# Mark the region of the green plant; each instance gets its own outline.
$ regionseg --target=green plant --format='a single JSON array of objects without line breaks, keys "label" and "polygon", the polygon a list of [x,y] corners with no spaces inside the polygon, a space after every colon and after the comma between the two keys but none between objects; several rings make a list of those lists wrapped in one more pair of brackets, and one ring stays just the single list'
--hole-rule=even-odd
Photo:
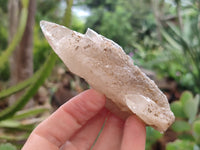
[{"label": "green plant", "polygon": [[137,42],[141,41],[144,41],[144,43],[150,43],[146,37],[148,37],[152,33],[148,33],[155,29],[155,24],[153,16],[150,5],[150,1],[139,1],[129,0],[125,1],[121,0],[104,0],[100,1],[96,0],[86,0],[85,3],[90,9],[91,10],[91,14],[87,19],[86,24],[85,26],[93,29],[99,33],[111,39],[116,42],[121,46],[128,52],[134,51],[133,50],[133,42],[139,43]]},{"label": "green plant", "polygon": [[0,56],[0,69],[8,60],[8,59],[14,50],[17,45],[20,41],[23,35],[25,28],[27,20],[28,12],[28,6],[29,0],[24,0],[20,1],[22,2],[22,10],[19,23],[18,29],[15,35],[14,36],[12,41],[7,48],[7,49],[2,52]]},{"label": "green plant", "polygon": [[[164,40],[161,45],[166,49],[162,53],[162,54],[158,56],[159,60],[155,63],[161,62],[160,67],[162,66],[163,72],[165,71],[168,75],[176,80],[179,84],[188,89],[196,93],[200,93],[200,38],[199,15],[200,15],[198,5],[200,4],[198,0],[197,2],[189,4],[185,7],[181,5],[182,1],[176,0],[176,13],[177,18],[176,18],[175,22],[169,21],[171,20],[164,21],[161,30],[162,35]],[[183,12],[180,14],[180,10]],[[163,61],[162,58],[166,58]]]},{"label": "green plant", "polygon": [[195,149],[199,150],[200,148],[200,112],[198,115],[198,108],[200,100],[199,94],[194,97],[191,92],[187,91],[185,91],[181,96],[180,100],[176,101],[171,104],[171,110],[173,111],[176,118],[176,120],[172,126],[171,127],[173,131],[177,133],[178,137],[179,138],[175,141],[167,144],[167,150],[173,150],[177,149],[177,148],[182,150]]},{"label": "green plant", "polygon": [[[5,50],[2,50],[1,48],[4,48],[7,43],[7,35],[5,27],[5,22],[3,27],[2,29],[2,25],[0,25],[0,39],[1,43],[0,49],[0,76],[1,80],[8,80],[9,78],[9,74],[8,59],[12,53],[15,49],[15,48],[20,41],[23,35],[25,28],[27,19],[28,11],[28,0],[23,0],[22,3],[22,10],[20,18],[19,25],[18,29],[15,35],[14,36],[12,41]],[[0,8],[0,14],[2,15],[3,11],[2,13]],[[4,17],[3,15],[3,19],[5,19]],[[5,4],[5,1],[4,2]]]},{"label": "green plant", "polygon": [[[21,143],[20,145],[19,141],[25,141],[29,135],[38,123],[44,119],[41,115],[44,112],[48,111],[49,109],[45,107],[36,107],[31,109],[25,110],[21,110],[25,105],[36,93],[40,86],[44,83],[45,79],[49,76],[54,66],[57,59],[57,56],[53,51],[42,65],[40,63],[40,69],[30,78],[14,86],[4,90],[0,92],[0,100],[5,100],[3,99],[19,91],[26,89],[25,93],[12,105],[6,108],[0,112],[0,129],[1,127],[0,141],[9,142],[15,145],[19,145],[18,148],[21,148]],[[20,24],[15,39],[14,37],[14,41],[10,44],[5,52],[0,54],[0,60],[1,58],[0,67],[4,65],[4,64],[8,59],[10,55],[15,47],[19,42],[19,39],[16,40],[16,37],[20,38],[23,34],[23,30],[24,24]],[[9,150],[13,150],[16,148],[10,144],[7,143],[5,144],[0,145],[0,150],[8,149]],[[65,15],[68,19],[69,20],[71,20],[71,7],[70,7]],[[24,7],[27,8],[28,2],[27,0],[22,0]],[[27,11],[23,10],[25,11],[21,13],[25,16],[27,16]],[[69,22],[65,22],[65,26],[69,26]],[[72,5],[73,1],[73,0],[69,1]],[[21,23],[24,23],[24,17],[22,17],[23,22]],[[37,115],[37,118],[33,118],[36,117]]]},{"label": "green plant", "polygon": [[[47,111],[49,111],[50,110],[46,107],[42,107],[44,106],[40,107],[37,107],[26,110],[22,110],[18,111],[15,115],[7,119],[0,121],[0,126],[1,130],[0,141],[6,141],[11,143],[15,145],[18,145],[19,143],[19,141],[25,141],[28,137],[29,135],[38,123],[44,119],[43,115],[42,114]],[[12,146],[9,144],[4,144],[3,147],[6,146]],[[19,149],[20,147],[21,149],[21,145],[19,145]],[[37,115],[37,120],[36,118]],[[1,150],[1,147],[0,149]]]},{"label": "green plant", "polygon": [[146,127],[146,145],[145,149],[148,150],[152,150],[152,146],[155,144],[158,139],[162,138],[163,134],[162,134],[156,130],[151,127]]},{"label": "green plant", "polygon": [[41,32],[40,25],[39,27],[39,22],[35,24],[34,29],[34,40],[33,55],[34,59],[33,60],[34,68],[34,72],[38,70],[40,68],[41,64],[43,64],[47,58],[50,52],[50,48],[51,49],[48,43],[44,37],[43,36]]},{"label": "green plant", "polygon": [[[178,28],[173,25],[169,24],[169,28],[167,33],[165,30],[162,31],[163,35],[166,40],[168,44],[167,46],[170,53],[171,58],[176,59],[175,61],[179,64],[181,70],[180,71],[181,74],[183,79],[180,78],[180,83],[181,81],[183,85],[185,84],[185,86],[189,85],[190,89],[192,87],[196,93],[200,92],[200,65],[200,48],[199,50],[200,44],[200,31],[198,27],[198,22],[193,22],[187,21],[190,23],[185,23],[184,30],[186,32],[181,32]],[[184,83],[184,80],[193,84],[190,85],[189,83]],[[176,68],[176,71],[178,71],[178,68]]]},{"label": "green plant", "polygon": [[54,66],[55,62],[57,58],[58,57],[54,54],[56,53],[51,53],[51,54],[39,71],[39,75],[35,77],[35,78],[32,85],[31,85],[22,97],[21,97],[11,106],[0,112],[0,120],[2,120],[12,116],[13,115],[19,110],[22,109],[29,100],[31,97],[35,95],[39,87],[43,84],[45,80],[49,75]]},{"label": "green plant", "polygon": [[36,78],[35,76],[37,76],[38,72],[34,74],[35,75],[30,78],[19,83],[18,84],[11,87],[7,89],[0,91],[0,101],[6,100],[3,98],[5,98],[13,94],[25,89],[27,87],[32,83],[33,83],[35,77]]},{"label": "green plant", "polygon": [[17,150],[17,148],[13,145],[9,143],[5,143],[7,144],[1,144],[0,146],[0,150]]}]

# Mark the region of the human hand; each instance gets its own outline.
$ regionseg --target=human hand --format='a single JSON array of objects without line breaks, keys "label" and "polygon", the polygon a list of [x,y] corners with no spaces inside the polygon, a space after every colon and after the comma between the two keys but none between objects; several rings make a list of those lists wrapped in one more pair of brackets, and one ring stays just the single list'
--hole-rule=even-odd
[{"label": "human hand", "polygon": [[[37,128],[33,131],[22,149],[23,150],[84,150],[88,150],[92,148],[94,150],[145,150],[145,144],[146,132],[144,123],[135,116],[131,116],[125,121],[120,119],[110,112],[105,108],[105,97],[99,93],[92,89],[90,89],[80,94],[64,104],[48,118],[36,127]],[[95,144],[92,144],[95,142],[96,138],[104,123],[106,118],[106,121],[103,129]]]}]

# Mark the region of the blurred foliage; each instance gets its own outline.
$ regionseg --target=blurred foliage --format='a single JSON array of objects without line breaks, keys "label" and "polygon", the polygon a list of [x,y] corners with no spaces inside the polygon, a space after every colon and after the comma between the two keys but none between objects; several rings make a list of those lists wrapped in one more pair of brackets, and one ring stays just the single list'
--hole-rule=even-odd
[{"label": "blurred foliage", "polygon": [[38,70],[40,68],[41,64],[43,64],[44,63],[46,59],[49,54],[50,50],[50,47],[47,41],[42,37],[42,33],[39,31],[41,31],[40,28],[39,23],[35,25],[34,30],[34,46],[33,50],[34,60],[33,59],[34,63],[34,72]]},{"label": "blurred foliage", "polygon": [[86,1],[88,2],[88,6],[91,6],[92,8],[92,15],[87,19],[86,26],[87,27],[91,28],[103,35],[113,40],[118,43],[122,46],[128,45],[128,41],[130,41],[131,36],[124,36],[124,34],[131,34],[132,32],[131,26],[129,21],[130,17],[130,13],[127,13],[127,12],[122,5],[118,4],[116,4],[120,2],[118,0],[114,1],[108,1],[104,0],[106,1],[101,1],[101,4],[99,5],[94,1]]},{"label": "blurred foliage", "polygon": [[34,71],[36,71],[40,68],[41,64],[43,64],[47,58],[50,52],[50,48],[51,49],[48,43],[44,37],[41,31],[39,23],[42,20],[49,20],[47,21],[53,20],[56,22],[61,23],[62,19],[62,15],[60,15],[61,12],[59,11],[60,7],[59,9],[60,0],[49,0],[48,2],[45,0],[37,0],[37,6],[39,7],[36,12],[35,18],[34,35],[34,46],[33,50],[34,58]]},{"label": "blurred foliage", "polygon": [[6,100],[5,99],[5,98],[24,89],[30,85],[32,82],[33,84],[33,82],[35,78],[35,75],[36,77],[38,73],[34,73],[36,74],[32,77],[26,80],[24,80],[24,81],[12,86],[12,87],[5,89],[1,91],[0,92],[0,101]]},{"label": "blurred foliage", "polygon": [[167,144],[167,150],[174,150],[176,149],[187,150],[191,149],[198,150],[200,149],[200,114],[198,111],[198,110],[200,99],[199,95],[197,95],[194,97],[191,92],[187,91],[186,91],[181,95],[180,100],[176,101],[171,104],[171,109],[173,112],[176,118],[176,120],[172,126],[172,130],[177,133],[178,137],[178,139],[171,143]]},{"label": "blurred foliage", "polygon": [[19,21],[19,25],[17,30],[11,42],[6,49],[7,50],[2,51],[1,55],[0,56],[0,60],[1,60],[0,64],[0,68],[1,68],[6,64],[4,63],[8,62],[9,58],[10,57],[12,53],[15,49],[17,45],[20,41],[22,37],[25,30],[28,14],[28,5],[29,1],[27,0],[22,0],[22,8]]},{"label": "blurred foliage", "polygon": [[7,39],[8,35],[7,28],[7,22],[5,22],[6,17],[7,19],[7,15],[2,9],[1,7],[0,10],[1,19],[0,32],[0,42],[1,40],[0,49],[0,54],[2,51],[2,49],[5,49],[7,45]]},{"label": "blurred foliage", "polygon": [[[6,17],[4,17],[9,15],[4,13],[6,12],[6,9],[4,8],[7,1],[4,1],[4,3],[0,9],[0,13],[2,16],[2,25],[0,25],[0,42],[2,39],[2,45],[0,45],[0,79],[7,80],[9,79],[9,73],[8,62],[9,58],[14,50],[21,39],[23,35],[23,33],[25,29],[27,19],[28,11],[28,6],[27,6],[29,1],[27,0],[23,0],[22,3],[22,8],[19,21],[19,25],[17,31],[14,36],[13,39],[9,45],[7,47],[8,29],[8,25],[5,22]],[[1,50],[4,49],[5,47],[5,50]],[[5,26],[7,25],[7,27]]]},{"label": "blurred foliage", "polygon": [[[1,134],[0,137],[0,142],[6,141],[11,143],[15,145],[8,144],[8,143],[0,145],[0,150],[4,148],[8,148],[6,150],[13,147],[17,146],[19,150],[21,147],[20,141],[25,141],[28,137],[29,135],[38,123],[44,119],[41,114],[50,110],[46,107],[37,107],[33,108],[21,111],[21,110],[19,111],[13,116],[7,119],[0,121]],[[37,117],[37,119],[32,118],[35,117]]]},{"label": "blurred foliage", "polygon": [[[177,28],[172,25],[169,25],[170,29],[168,29],[168,33],[165,31],[163,31],[163,35],[166,40],[169,43],[165,43],[165,45],[168,49],[167,54],[168,52],[168,57],[171,58],[171,62],[174,63],[170,65],[174,67],[175,68],[171,68],[171,76],[181,83],[181,85],[185,86],[189,89],[195,91],[196,93],[200,92],[200,62],[200,30],[198,27],[198,22],[186,21],[188,22],[184,24],[183,31],[185,31],[181,33]],[[177,74],[178,72],[179,76],[177,78]]]},{"label": "blurred foliage", "polygon": [[8,81],[10,78],[10,71],[8,62],[6,62],[4,66],[2,67],[4,68],[0,68],[0,79],[4,81]]},{"label": "blurred foliage", "polygon": [[[0,23],[1,21],[0,26],[0,55],[4,49],[6,49],[8,42],[7,43],[8,35],[8,25],[7,20],[8,16],[7,11],[7,0],[3,1],[5,0],[0,0]],[[10,73],[9,72],[8,64],[7,62],[3,68],[0,68],[0,79],[5,81],[6,80],[10,79],[9,78]]]},{"label": "blurred foliage", "polygon": [[61,14],[59,6],[61,0],[48,0],[48,3],[47,0],[37,0],[37,4],[38,8],[36,14],[36,25],[42,20],[54,20],[56,22],[61,22],[62,20],[62,16],[59,14]]},{"label": "blurred foliage", "polygon": [[146,145],[145,150],[151,150],[153,145],[158,141],[156,140],[158,140],[163,137],[163,134],[162,134],[158,131],[154,129],[151,127],[146,127]]},{"label": "blurred foliage", "polygon": [[[45,59],[43,65],[38,64],[38,69],[31,78],[16,85],[0,92],[0,100],[11,95],[26,88],[28,88],[23,95],[12,105],[4,109],[0,113],[0,123],[1,131],[0,140],[10,142],[17,145],[21,141],[26,140],[29,135],[35,127],[37,123],[43,120],[43,118],[31,119],[31,117],[35,117],[48,110],[50,110],[44,107],[37,108],[33,108],[28,110],[22,111],[22,109],[27,103],[36,93],[40,86],[44,83],[45,79],[49,76],[54,66],[57,59],[57,55],[53,51],[47,58],[43,55],[43,59]],[[0,56],[1,59],[0,66],[4,66],[5,62],[4,60],[8,61],[8,59],[13,50],[20,40],[20,36],[15,36],[19,38],[14,38],[13,42],[9,43],[7,50],[3,51],[3,52]],[[37,37],[36,40],[38,44],[33,47],[36,48],[34,56],[40,55],[41,55],[45,52],[41,53],[41,48],[46,49],[50,47],[44,44],[44,39],[37,41]],[[22,20],[17,31],[16,35],[22,35],[23,33],[24,22],[26,22],[26,18],[22,16],[27,16],[28,12],[26,11],[22,11],[21,16]],[[15,147],[8,143],[0,145],[0,149],[15,149]],[[71,21],[71,6],[63,18],[67,18]],[[27,8],[29,0],[22,0],[24,8]],[[71,22],[64,22],[64,25],[69,26]],[[39,30],[38,23],[34,29],[37,31]],[[22,145],[20,143],[19,147],[20,149]],[[38,56],[38,58],[36,59],[42,59]],[[17,138],[16,135],[20,135]],[[73,0],[70,2],[73,3]],[[40,46],[37,45],[42,45]]]},{"label": "blurred foliage", "polygon": [[99,0],[91,1],[93,0],[86,0],[86,4],[91,10],[91,14],[87,19],[86,23],[86,27],[92,28],[93,29],[99,33],[113,40],[123,47],[127,51],[133,51],[133,42],[137,42],[141,40],[143,40],[144,36],[150,36],[150,33],[154,31],[155,27],[155,24],[153,20],[153,14],[151,13],[151,9],[149,9],[149,2],[147,1],[139,1],[127,0],[129,1],[118,0],[114,1],[110,0],[97,1]]},{"label": "blurred foliage", "polygon": [[[18,111],[22,109],[28,102],[36,93],[40,86],[44,83],[45,79],[49,76],[55,64],[56,58],[57,60],[57,56],[54,52],[50,54],[48,58],[45,62],[41,67],[39,71],[33,75],[33,80],[32,84],[31,84],[23,95],[12,105],[8,107],[2,111],[0,113],[0,120],[6,119],[12,116]],[[1,92],[5,92],[5,89],[4,91]],[[17,88],[16,85],[15,88]]]},{"label": "blurred foliage", "polygon": [[0,146],[0,150],[17,150],[17,148],[13,145],[9,143],[5,143],[7,144],[1,144]]},{"label": "blurred foliage", "polygon": [[[161,44],[163,48],[162,52],[158,54],[153,61],[149,62],[149,64],[156,68],[161,75],[170,77],[176,80],[183,88],[188,89],[196,93],[200,93],[200,34],[199,17],[200,13],[199,8],[200,2],[198,1],[191,3],[187,0],[188,4],[180,5],[181,14],[173,14],[176,16],[175,21],[169,19],[164,21],[162,27],[161,31],[163,38],[163,40]],[[177,3],[177,7],[174,7],[174,9],[177,9],[178,5]],[[182,2],[177,2],[182,4]],[[180,22],[181,19],[181,24]]]},{"label": "blurred foliage", "polygon": [[6,13],[7,11],[8,5],[7,7],[8,0],[0,0],[0,7],[1,5],[0,9],[4,12]]},{"label": "blurred foliage", "polygon": [[191,141],[183,140],[176,140],[175,142],[171,143],[168,144],[166,150],[199,150],[199,147],[195,145],[195,143]]},{"label": "blurred foliage", "polygon": [[72,23],[71,24],[71,28],[76,31],[82,33],[84,33],[85,26],[84,22],[79,19],[81,18],[79,18],[75,15],[71,14],[73,15]]}]

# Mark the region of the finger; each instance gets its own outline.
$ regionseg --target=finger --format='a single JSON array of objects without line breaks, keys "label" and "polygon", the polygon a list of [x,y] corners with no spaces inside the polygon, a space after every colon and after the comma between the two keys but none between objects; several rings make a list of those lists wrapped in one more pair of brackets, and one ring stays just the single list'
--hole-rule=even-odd
[{"label": "finger", "polygon": [[67,150],[78,149],[76,150],[85,149],[90,149],[94,142],[105,120],[106,116],[108,112],[106,109],[103,109],[102,111],[93,118],[86,123],[70,140],[66,142],[61,149],[63,150]]},{"label": "finger", "polygon": [[93,149],[96,150],[119,150],[122,137],[123,130],[123,126],[124,122],[120,119],[114,115],[112,114],[111,113],[109,117],[108,115],[108,118],[102,131],[100,135],[95,144]]},{"label": "finger", "polygon": [[22,150],[59,150],[59,148],[55,145],[46,139],[36,134],[31,134],[27,141],[23,147]]},{"label": "finger", "polygon": [[146,131],[144,123],[135,116],[130,116],[126,121],[124,127],[124,134],[122,140],[121,150],[134,150],[132,149],[139,150],[144,150],[145,148]]},{"label": "finger", "polygon": [[[28,140],[28,142],[33,142],[39,144],[40,142],[36,138],[31,139],[32,137],[37,136],[39,136],[45,140],[43,141],[49,141],[45,143],[49,145],[49,142],[58,147],[62,145],[78,130],[91,118],[94,116],[104,107],[105,103],[105,97],[101,94],[91,89],[84,92],[73,98],[62,106],[46,120],[39,125],[33,132],[30,137],[30,139],[32,140]],[[36,141],[31,141],[34,139]]]}]

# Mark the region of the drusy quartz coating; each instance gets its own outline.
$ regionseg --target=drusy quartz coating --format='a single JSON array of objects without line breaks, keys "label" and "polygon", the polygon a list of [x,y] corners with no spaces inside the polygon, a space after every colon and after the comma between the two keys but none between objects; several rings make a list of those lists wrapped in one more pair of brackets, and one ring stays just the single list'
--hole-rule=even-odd
[{"label": "drusy quartz coating", "polygon": [[133,61],[123,50],[119,45],[108,39],[98,34],[89,28],[86,33],[82,34],[71,30],[63,26],[53,23],[45,21],[41,21],[40,24],[43,32],[46,38],[51,46],[55,52],[61,59],[71,72],[85,79],[89,83],[91,87],[102,93],[116,105],[122,111],[134,113],[148,125],[149,125],[161,132],[164,132],[173,122],[175,118],[173,113],[171,112],[168,101],[166,97],[159,89],[154,82],[147,77],[136,65],[134,65]]}]

